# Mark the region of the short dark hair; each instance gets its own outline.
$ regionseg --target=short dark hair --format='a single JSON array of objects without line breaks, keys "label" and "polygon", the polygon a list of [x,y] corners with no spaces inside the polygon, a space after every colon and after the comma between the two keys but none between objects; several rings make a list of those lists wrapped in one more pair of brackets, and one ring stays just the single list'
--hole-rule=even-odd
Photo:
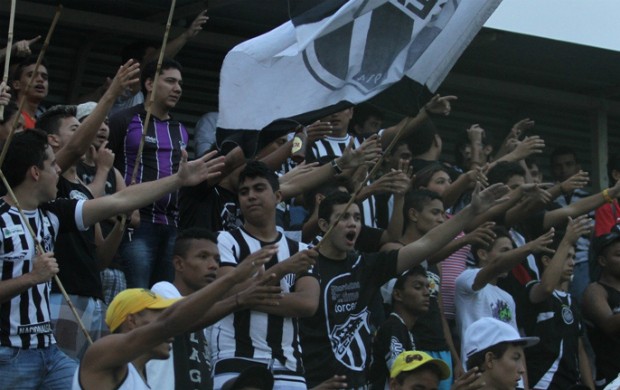
[{"label": "short dark hair", "polygon": [[446,172],[450,177],[450,172],[448,168],[443,164],[439,162],[434,162],[421,169],[415,173],[415,179],[413,185],[413,189],[418,189],[422,187],[428,187],[433,176],[435,174],[438,172]]},{"label": "short dark hair", "polygon": [[44,166],[44,162],[47,158],[46,150],[49,147],[46,134],[42,130],[36,129],[32,129],[27,131],[16,133],[13,138],[8,148],[2,167],[2,172],[4,173],[8,183],[11,187],[15,187],[21,184],[24,180],[27,172],[33,165],[43,170]]},{"label": "short dark hair", "polygon": [[318,218],[323,220],[329,221],[332,214],[335,206],[343,204],[347,204],[351,199],[351,195],[347,193],[341,191],[337,191],[332,193],[322,200],[319,206]]},{"label": "short dark hair", "polygon": [[494,240],[489,244],[476,243],[472,245],[470,250],[476,265],[479,264],[478,250],[483,249],[488,251],[493,247],[498,239],[503,237],[508,238],[511,242],[514,249],[515,245],[509,232],[505,227],[500,225],[495,225],[491,229],[495,235]]},{"label": "short dark hair", "polygon": [[43,113],[37,120],[37,128],[38,128],[44,131],[49,135],[54,134],[58,134],[61,119],[72,117],[75,117],[77,114],[77,107],[73,105],[57,105],[50,108]]},{"label": "short dark hair", "polygon": [[[19,62],[15,67],[12,73],[11,78],[11,82],[21,79],[23,72],[25,68],[31,65],[36,64],[38,57],[38,55],[30,55]],[[40,65],[48,68],[46,60],[42,58]]]},{"label": "short dark hair", "polygon": [[620,172],[620,153],[616,152],[614,153],[609,153],[608,157],[607,168],[607,172],[610,186],[612,186],[616,183],[612,183],[613,177],[613,171],[615,170],[619,172]]},{"label": "short dark hair", "polygon": [[351,126],[359,125],[363,125],[370,117],[375,117],[383,121],[384,116],[381,110],[374,106],[367,103],[361,103],[354,107],[353,115],[351,121]]},{"label": "short dark hair", "polygon": [[485,368],[484,369],[485,356],[488,352],[492,353],[495,359],[501,359],[508,349],[509,345],[524,345],[524,343],[518,343],[502,342],[475,353],[467,358],[467,371],[475,367],[479,367],[479,372],[484,372]]},{"label": "short dark hair", "polygon": [[392,289],[402,290],[407,279],[414,276],[420,276],[427,277],[427,272],[425,268],[421,265],[416,265],[398,276]]},{"label": "short dark hair", "polygon": [[[141,78],[141,83],[142,91],[146,96],[147,92],[145,85],[147,79],[154,80],[156,69],[157,71],[157,60],[146,63],[142,69]],[[183,69],[181,64],[175,60],[168,58],[163,58],[162,62],[159,75],[166,70],[171,69],[176,69],[182,73]]]},{"label": "short dark hair", "polygon": [[181,231],[178,233],[176,237],[173,251],[173,255],[183,257],[186,255],[189,248],[191,240],[200,240],[202,239],[210,241],[217,245],[217,236],[218,235],[207,229],[198,227],[192,227]]},{"label": "short dark hair", "polygon": [[411,152],[414,157],[420,155],[429,151],[435,141],[435,136],[438,135],[437,129],[431,120],[427,120],[415,131],[415,136],[409,143],[409,147]]},{"label": "short dark hair", "polygon": [[[414,190],[411,190],[406,193],[403,208],[403,215],[404,221],[408,221],[408,214],[410,209],[414,209],[419,212],[422,212],[426,204],[433,200],[438,200],[443,201],[440,195],[436,192],[430,190],[424,189],[418,189]],[[405,222],[404,227],[408,224]]]},{"label": "short dark hair", "polygon": [[316,205],[315,198],[317,194],[322,194],[323,196],[327,196],[335,192],[340,191],[339,187],[344,187],[350,190],[350,184],[347,178],[341,175],[335,177],[331,180],[311,189],[303,195],[304,197],[304,203],[305,207],[310,213],[314,212]]},{"label": "short dark hair", "polygon": [[578,163],[577,153],[576,152],[573,148],[566,146],[561,146],[554,149],[550,156],[550,162],[552,165],[554,161],[558,156],[567,155],[572,155],[577,163]]},{"label": "short dark hair", "polygon": [[253,161],[248,162],[241,172],[239,173],[239,177],[238,181],[240,186],[244,183],[246,179],[251,178],[262,178],[266,179],[269,183],[274,193],[280,189],[279,180],[277,176],[273,170],[269,168],[266,164],[260,161],[253,160]]},{"label": "short dark hair", "polygon": [[516,175],[525,177],[525,171],[519,163],[515,162],[504,161],[500,161],[487,173],[487,177],[490,185],[498,183],[506,184],[510,179],[512,177]]}]

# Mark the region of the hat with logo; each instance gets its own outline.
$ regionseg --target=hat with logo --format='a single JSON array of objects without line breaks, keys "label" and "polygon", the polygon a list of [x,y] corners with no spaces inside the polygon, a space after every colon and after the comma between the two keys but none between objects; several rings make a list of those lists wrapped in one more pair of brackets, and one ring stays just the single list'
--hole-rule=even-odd
[{"label": "hat with logo", "polygon": [[405,351],[398,355],[394,362],[390,371],[390,378],[396,378],[400,373],[412,371],[426,365],[431,365],[437,367],[441,374],[440,380],[449,379],[451,371],[448,365],[442,360],[433,358],[425,352],[419,351]]},{"label": "hat with logo", "polygon": [[105,321],[112,333],[124,322],[128,315],[137,313],[146,309],[164,309],[170,306],[182,298],[168,299],[164,298],[147,289],[135,288],[127,289],[118,294],[112,301],[109,306],[106,313]]},{"label": "hat with logo", "polygon": [[490,317],[483,317],[470,325],[465,332],[463,343],[463,348],[467,359],[476,353],[503,342],[518,344],[522,344],[527,347],[537,344],[541,340],[537,337],[521,337],[517,330],[507,323]]}]

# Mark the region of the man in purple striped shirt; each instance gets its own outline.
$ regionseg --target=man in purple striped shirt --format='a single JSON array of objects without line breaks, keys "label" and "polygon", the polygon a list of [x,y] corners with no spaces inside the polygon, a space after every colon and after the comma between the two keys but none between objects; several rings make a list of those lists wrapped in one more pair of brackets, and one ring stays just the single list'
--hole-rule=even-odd
[{"label": "man in purple striped shirt", "polygon": [[[151,95],[155,93],[151,108],[152,115],[145,138],[144,147],[138,163],[136,183],[151,181],[174,174],[178,169],[182,151],[188,143],[188,134],[185,126],[170,115],[170,111],[175,107],[181,96],[182,90],[182,67],[177,61],[164,59],[156,86],[154,82],[156,69],[156,62],[146,64],[142,72],[142,89],[146,96],[145,103],[121,111],[110,117],[110,128],[109,147],[115,152],[115,167],[123,174],[127,185],[131,183],[146,114],[146,105],[151,101]],[[178,214],[178,192],[173,192],[140,210],[140,225],[122,244],[120,253],[125,262],[125,269],[128,287],[138,287],[147,288],[160,280],[173,281],[173,268],[171,263],[172,251],[177,230]]]}]

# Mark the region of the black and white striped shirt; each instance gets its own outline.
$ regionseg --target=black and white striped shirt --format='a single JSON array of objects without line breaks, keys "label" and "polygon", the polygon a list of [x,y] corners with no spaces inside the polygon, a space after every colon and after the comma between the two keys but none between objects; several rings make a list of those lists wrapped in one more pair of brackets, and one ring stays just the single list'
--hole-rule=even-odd
[{"label": "black and white striped shirt", "polygon": [[[284,317],[251,310],[244,310],[228,315],[213,326],[210,343],[212,350],[214,365],[219,360],[233,358],[246,358],[266,361],[277,360],[289,370],[298,373],[303,374],[299,333],[298,318]],[[265,265],[266,270],[302,250],[306,249],[306,245],[289,239],[280,232],[277,239],[273,242],[263,242],[254,237],[242,228],[230,231],[220,232],[218,239],[218,246],[221,258],[221,266],[235,266],[245,259],[248,255],[257,251],[263,246],[277,243],[279,247],[277,255]],[[298,276],[289,273],[279,282],[283,293],[292,292]]]},{"label": "black and white striped shirt", "polygon": [[[359,148],[363,141],[360,137],[356,137],[347,133],[346,137],[333,137],[329,136],[314,142],[311,149],[312,155],[308,161],[317,161],[321,164],[329,163],[332,160],[341,156],[351,140],[353,138],[353,149]],[[375,208],[375,197],[372,196],[362,202],[361,206],[364,224],[371,227],[377,227]]]},{"label": "black and white striped shirt", "polygon": [[[0,345],[28,349],[46,347],[55,343],[52,332],[50,320],[49,295],[52,281],[39,284],[0,304]],[[12,207],[3,200],[0,200],[0,228],[1,236],[0,259],[0,276],[2,281],[17,278],[32,271],[34,258],[36,254],[35,244],[31,235],[21,219],[17,208]],[[31,211],[23,210],[26,217],[46,253],[54,250],[54,243],[59,231],[85,230],[82,220],[82,211],[83,201],[59,199]]]}]

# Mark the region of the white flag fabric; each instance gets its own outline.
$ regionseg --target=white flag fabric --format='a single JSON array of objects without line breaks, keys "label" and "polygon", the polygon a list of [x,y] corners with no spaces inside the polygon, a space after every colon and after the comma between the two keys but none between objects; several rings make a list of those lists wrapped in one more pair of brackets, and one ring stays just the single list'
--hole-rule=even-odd
[{"label": "white flag fabric", "polygon": [[422,90],[433,91],[437,89],[460,55],[502,0],[330,0],[321,3],[273,30],[236,46],[226,55],[221,72],[219,100],[218,143],[242,130],[279,132],[293,129],[297,123],[308,124],[331,113],[375,97],[379,108],[407,115],[418,111],[418,97]]}]

